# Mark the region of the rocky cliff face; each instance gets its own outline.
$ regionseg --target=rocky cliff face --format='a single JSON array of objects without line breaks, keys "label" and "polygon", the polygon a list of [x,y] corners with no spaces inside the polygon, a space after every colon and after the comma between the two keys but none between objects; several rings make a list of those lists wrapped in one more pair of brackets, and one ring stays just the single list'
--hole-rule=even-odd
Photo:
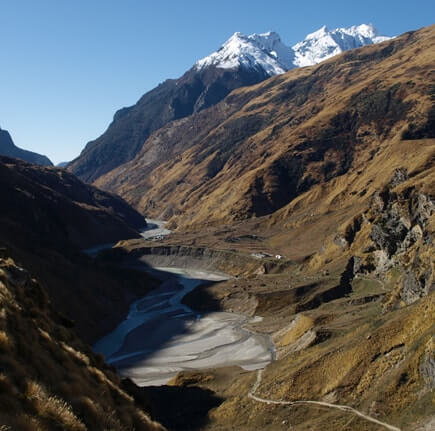
[{"label": "rocky cliff face", "polygon": [[429,295],[435,288],[434,248],[435,196],[420,192],[411,186],[397,186],[399,182],[407,182],[406,170],[397,170],[391,181],[381,192],[374,195],[371,208],[362,217],[361,229],[368,230],[363,226],[366,222],[370,227],[369,241],[358,260],[358,270],[356,274],[370,274],[386,279],[394,273],[396,278],[395,288],[386,306],[396,307],[402,304],[409,305],[421,298]]},{"label": "rocky cliff face", "polygon": [[88,182],[92,182],[102,175],[130,160],[138,153],[144,143],[151,134],[171,121],[186,117],[202,110],[217,103],[230,93],[233,89],[257,83],[263,80],[268,76],[263,70],[240,68],[236,70],[226,70],[212,66],[198,72],[194,67],[177,80],[167,80],[154,89],[144,95],[134,106],[119,110],[115,115],[113,121],[105,133],[97,139],[88,143],[80,156],[68,165],[68,169],[83,180]]},{"label": "rocky cliff face", "polygon": [[[384,301],[385,310],[400,308],[414,303],[422,298],[430,296],[434,289],[434,259],[435,197],[433,193],[435,169],[433,163],[433,145],[428,145],[429,153],[422,160],[422,164],[410,171],[403,167],[397,167],[382,187],[375,190],[367,200],[365,210],[355,213],[351,219],[341,225],[340,229],[327,239],[319,252],[312,257],[312,263],[316,269],[325,264],[348,257],[348,263],[352,269],[348,278],[349,283],[361,276],[380,280],[381,284],[390,286]],[[412,141],[407,141],[404,145],[409,145]],[[404,159],[401,164],[407,164]]]},{"label": "rocky cliff face", "polygon": [[32,163],[44,166],[52,166],[52,163],[47,157],[30,151],[24,150],[16,146],[15,146],[9,133],[5,130],[0,129],[0,155],[5,156],[16,158]]}]

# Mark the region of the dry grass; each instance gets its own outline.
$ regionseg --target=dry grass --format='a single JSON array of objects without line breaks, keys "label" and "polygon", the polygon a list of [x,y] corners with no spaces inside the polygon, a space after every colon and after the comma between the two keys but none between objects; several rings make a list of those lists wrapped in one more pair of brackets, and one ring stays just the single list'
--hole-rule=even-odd
[{"label": "dry grass", "polygon": [[[434,294],[413,305],[383,316],[379,312],[379,307],[374,304],[353,307],[348,301],[334,301],[307,313],[312,322],[322,322],[322,329],[329,328],[332,338],[281,358],[266,368],[258,395],[265,398],[280,400],[321,400],[349,405],[408,431],[422,416],[428,418],[433,410],[433,392],[428,388],[419,372],[419,365],[430,347],[435,311],[435,297]],[[219,394],[228,397],[226,401],[212,413],[213,422],[208,429],[216,430],[234,427],[241,430],[259,429],[263,427],[273,430],[281,430],[283,421],[298,430],[322,429],[327,423],[330,430],[378,430],[368,423],[344,414],[325,409],[289,407],[275,407],[248,401],[242,395],[253,383],[255,376],[242,375],[229,386],[215,387]],[[332,319],[325,323],[324,315],[329,315]],[[351,421],[350,429],[344,425]]]},{"label": "dry grass", "polygon": [[283,347],[288,345],[294,343],[310,329],[314,326],[314,321],[308,317],[302,314],[298,314],[293,320],[288,327],[284,328],[274,335],[275,342],[278,347]]},{"label": "dry grass", "polygon": [[70,405],[69,405],[63,400],[55,396],[49,395],[44,387],[35,381],[28,381],[25,395],[32,404],[36,411],[36,415],[40,418],[54,424],[62,426],[63,429],[73,431],[80,431],[87,430],[85,426],[74,414]]}]

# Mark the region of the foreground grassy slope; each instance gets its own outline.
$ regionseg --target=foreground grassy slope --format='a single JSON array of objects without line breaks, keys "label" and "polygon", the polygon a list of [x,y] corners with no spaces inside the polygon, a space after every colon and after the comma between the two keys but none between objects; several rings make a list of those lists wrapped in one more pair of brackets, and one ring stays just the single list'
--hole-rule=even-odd
[{"label": "foreground grassy slope", "polygon": [[0,429],[13,431],[58,430],[82,431],[87,430],[164,430],[161,426],[152,422],[146,414],[136,406],[132,398],[120,388],[120,381],[114,372],[106,366],[100,357],[94,355],[88,346],[81,341],[70,328],[64,325],[65,321],[51,307],[47,291],[21,267],[17,266],[13,260],[4,255],[0,259]]},{"label": "foreground grassy slope", "polygon": [[[357,207],[348,206],[346,222],[333,226],[334,214],[316,213],[316,223],[328,228],[318,240],[321,245],[313,255],[289,274],[263,276],[239,286],[213,287],[208,295],[229,309],[257,301],[255,312],[265,317],[264,327],[257,328],[272,333],[278,348],[278,360],[266,368],[257,396],[275,400],[314,400],[349,406],[404,430],[429,429],[433,426],[435,379],[433,334],[435,330],[434,276],[435,272],[434,230],[435,226],[435,169],[432,157],[425,163],[409,173],[399,170],[373,195],[371,205],[360,212]],[[230,398],[212,414],[216,430],[235,424],[243,430],[267,425],[272,429],[282,429],[282,420],[301,431],[328,425],[332,430],[375,430],[384,428],[348,413],[306,405],[269,407],[250,400],[246,402],[241,390],[235,398],[230,391],[237,391],[235,381],[231,388],[223,391]],[[316,231],[302,235],[305,240],[320,231]],[[304,227],[308,232],[312,222],[307,221]],[[246,379],[244,390],[254,381]],[[349,216],[353,211],[358,215]]]}]

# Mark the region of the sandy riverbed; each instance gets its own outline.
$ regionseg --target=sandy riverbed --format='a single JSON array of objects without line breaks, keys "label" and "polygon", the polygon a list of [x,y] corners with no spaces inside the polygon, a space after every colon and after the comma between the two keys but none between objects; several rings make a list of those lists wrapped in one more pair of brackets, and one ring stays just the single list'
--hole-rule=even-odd
[{"label": "sandy riverbed", "polygon": [[224,274],[176,268],[156,268],[162,277],[167,278],[160,288],[149,295],[133,303],[128,316],[116,329],[98,342],[93,348],[104,355],[107,361],[116,367],[123,376],[132,378],[137,385],[146,386],[164,384],[182,370],[193,370],[236,365],[248,370],[263,368],[273,359],[273,345],[269,337],[253,333],[243,327],[253,319],[237,313],[217,312],[199,315],[181,303],[182,298],[190,291],[207,281],[218,281],[227,278]]}]

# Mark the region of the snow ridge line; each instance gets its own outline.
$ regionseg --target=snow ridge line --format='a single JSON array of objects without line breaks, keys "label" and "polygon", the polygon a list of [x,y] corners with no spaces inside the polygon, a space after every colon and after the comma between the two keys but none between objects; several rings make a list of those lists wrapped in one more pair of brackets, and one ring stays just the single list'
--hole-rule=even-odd
[{"label": "snow ridge line", "polygon": [[248,392],[248,397],[258,402],[269,404],[282,405],[299,405],[303,404],[314,405],[319,405],[324,407],[333,408],[343,411],[347,412],[352,413],[366,420],[377,424],[386,428],[391,431],[401,431],[400,428],[390,425],[384,422],[378,420],[355,409],[349,406],[343,405],[333,404],[325,402],[309,400],[283,401],[266,399],[254,395],[261,383],[264,369],[262,369],[257,371],[257,376],[256,380],[249,393]]}]

